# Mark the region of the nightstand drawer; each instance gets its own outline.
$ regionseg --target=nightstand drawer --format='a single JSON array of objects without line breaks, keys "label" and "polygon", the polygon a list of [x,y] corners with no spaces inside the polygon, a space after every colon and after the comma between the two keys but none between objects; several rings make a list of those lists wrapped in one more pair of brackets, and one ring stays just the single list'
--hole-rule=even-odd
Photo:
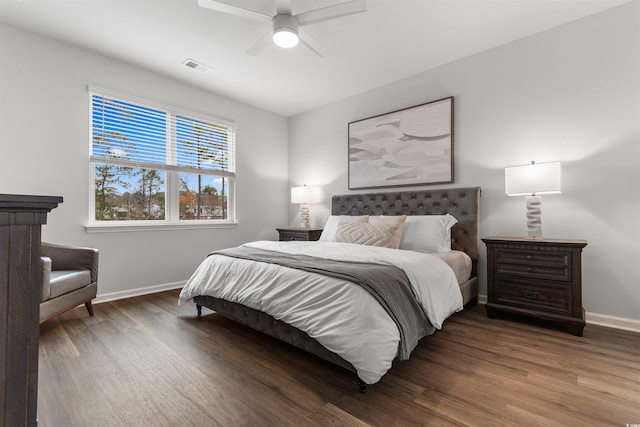
[{"label": "nightstand drawer", "polygon": [[558,283],[549,283],[547,284],[538,282],[534,283],[522,280],[500,277],[495,277],[495,298],[497,303],[529,308],[542,309],[546,311],[552,311],[562,314],[570,314],[572,310],[571,303],[571,286]]},{"label": "nightstand drawer", "polygon": [[498,249],[495,250],[496,264],[495,274],[506,274],[526,277],[568,281],[572,281],[570,264],[571,256],[571,252],[556,251],[552,252],[546,251],[540,251],[505,249]]},{"label": "nightstand drawer", "polygon": [[299,232],[293,232],[289,231],[285,233],[284,232],[280,239],[282,241],[307,241],[308,239],[308,235],[307,233]]}]

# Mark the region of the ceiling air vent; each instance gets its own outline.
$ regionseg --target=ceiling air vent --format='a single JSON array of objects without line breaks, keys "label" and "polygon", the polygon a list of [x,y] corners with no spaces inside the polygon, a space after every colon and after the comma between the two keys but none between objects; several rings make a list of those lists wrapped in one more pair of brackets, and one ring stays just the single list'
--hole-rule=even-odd
[{"label": "ceiling air vent", "polygon": [[200,72],[205,73],[211,70],[211,68],[205,65],[191,59],[186,59],[182,64],[189,68],[196,70]]}]

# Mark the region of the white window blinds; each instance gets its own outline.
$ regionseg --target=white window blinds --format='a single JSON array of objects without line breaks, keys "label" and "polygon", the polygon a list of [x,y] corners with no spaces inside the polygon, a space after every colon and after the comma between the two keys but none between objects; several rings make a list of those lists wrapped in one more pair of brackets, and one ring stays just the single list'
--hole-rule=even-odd
[{"label": "white window blinds", "polygon": [[178,108],[151,103],[145,103],[120,95],[113,95],[90,87],[91,105],[91,161],[125,166],[180,171],[231,177],[235,176],[235,127],[230,123],[193,113],[182,111]]}]

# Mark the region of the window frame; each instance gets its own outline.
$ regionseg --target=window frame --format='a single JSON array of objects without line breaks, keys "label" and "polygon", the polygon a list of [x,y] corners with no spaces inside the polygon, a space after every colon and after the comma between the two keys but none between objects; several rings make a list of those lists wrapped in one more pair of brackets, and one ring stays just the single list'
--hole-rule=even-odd
[{"label": "window frame", "polygon": [[[212,116],[155,101],[89,85],[87,89],[89,105],[89,135],[88,139],[89,149],[89,204],[88,221],[84,229],[89,233],[131,231],[176,230],[210,228],[228,228],[236,226],[236,194],[235,151],[237,127],[233,121]],[[103,96],[139,106],[163,111],[173,118],[166,121],[176,124],[176,115],[227,128],[232,133],[231,150],[231,172],[200,169],[189,169],[168,163],[175,163],[177,140],[175,127],[167,127],[166,138],[167,159],[160,169],[159,164],[153,164],[120,159],[106,162],[104,157],[93,156],[93,95]],[[96,220],[96,183],[96,165],[106,163],[136,168],[151,169],[164,172],[165,210],[165,220],[125,220],[103,221]],[[227,178],[227,219],[180,219],[180,182],[179,177],[180,173],[188,173],[196,175],[223,177]]]}]

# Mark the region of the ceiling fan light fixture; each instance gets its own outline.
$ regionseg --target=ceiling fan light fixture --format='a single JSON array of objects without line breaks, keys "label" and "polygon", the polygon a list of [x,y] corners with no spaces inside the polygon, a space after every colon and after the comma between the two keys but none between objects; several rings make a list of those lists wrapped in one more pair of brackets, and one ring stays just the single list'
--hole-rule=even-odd
[{"label": "ceiling fan light fixture", "polygon": [[290,30],[286,29],[281,29],[276,32],[274,32],[273,36],[273,40],[276,45],[282,48],[291,48],[297,45],[299,41],[298,35]]},{"label": "ceiling fan light fixture", "polygon": [[298,30],[299,25],[297,19],[290,15],[280,14],[273,17],[273,42],[278,46],[284,48],[291,48],[297,45],[299,41]]}]

